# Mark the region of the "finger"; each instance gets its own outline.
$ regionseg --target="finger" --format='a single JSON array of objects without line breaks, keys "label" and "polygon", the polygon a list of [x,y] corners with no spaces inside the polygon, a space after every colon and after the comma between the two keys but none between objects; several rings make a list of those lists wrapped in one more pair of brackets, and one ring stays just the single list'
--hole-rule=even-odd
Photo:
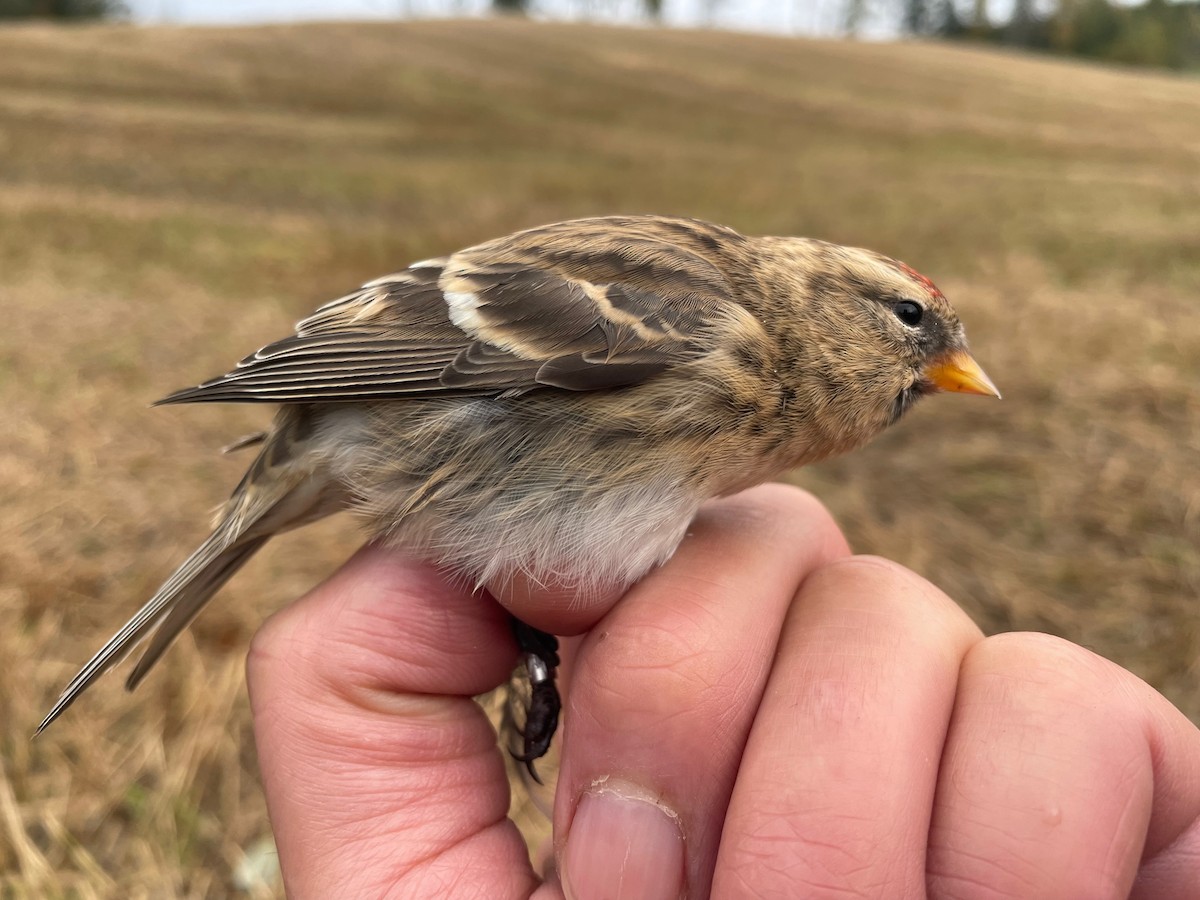
[{"label": "finger", "polygon": [[[930,837],[929,894],[937,898],[975,897],[983,883],[994,898],[1128,897],[1141,861],[1167,849],[1200,814],[1200,733],[1159,695],[1118,666],[1077,646],[1047,635],[1013,634],[991,638],[976,647],[964,661],[959,692],[943,761]],[[1189,896],[1194,896],[1197,872],[1193,864]]]},{"label": "finger", "polygon": [[369,547],[305,598],[269,619],[254,639],[247,667],[257,746],[267,800],[289,896],[304,897],[422,895],[456,896],[527,897],[535,884],[521,837],[506,817],[509,798],[505,770],[490,723],[470,697],[504,682],[516,658],[505,615],[496,605],[453,585],[436,571],[378,547]]},{"label": "finger", "polygon": [[724,826],[713,895],[732,897],[870,896],[895,898],[923,896],[925,846],[942,744],[950,717],[961,658],[983,635],[957,606],[929,583],[887,560],[855,556],[826,566],[805,582],[788,614],[771,676],[752,728]]},{"label": "finger", "polygon": [[792,488],[768,485],[706,506],[673,559],[628,593],[584,640],[572,670],[556,808],[557,848],[563,880],[574,900],[596,897],[653,899],[658,897],[707,896],[722,820],[746,735],[773,657],[779,627],[799,583],[820,564],[849,551],[827,512],[810,496]]},{"label": "finger", "polygon": [[593,627],[617,602],[627,590],[624,586],[607,586],[593,590],[583,590],[577,585],[565,584],[551,578],[535,579],[524,573],[515,574],[490,581],[485,585],[488,593],[520,620],[543,631],[558,635],[578,635]]},{"label": "finger", "polygon": [[1195,900],[1196,885],[1200,884],[1200,818],[1196,818],[1171,845],[1147,860],[1140,870],[1129,900]]}]

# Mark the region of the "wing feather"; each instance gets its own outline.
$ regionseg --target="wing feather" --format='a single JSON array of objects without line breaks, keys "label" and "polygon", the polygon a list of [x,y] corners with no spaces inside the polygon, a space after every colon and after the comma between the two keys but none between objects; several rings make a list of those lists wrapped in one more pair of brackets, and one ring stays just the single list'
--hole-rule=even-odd
[{"label": "wing feather", "polygon": [[223,376],[171,394],[160,402],[330,402],[457,395],[513,395],[541,388],[581,391],[609,389],[641,382],[703,352],[713,316],[732,303],[728,268],[743,237],[705,222],[648,218],[580,220],[523,232],[415,266],[366,284],[359,290],[324,305],[298,324],[294,335],[261,348]]}]

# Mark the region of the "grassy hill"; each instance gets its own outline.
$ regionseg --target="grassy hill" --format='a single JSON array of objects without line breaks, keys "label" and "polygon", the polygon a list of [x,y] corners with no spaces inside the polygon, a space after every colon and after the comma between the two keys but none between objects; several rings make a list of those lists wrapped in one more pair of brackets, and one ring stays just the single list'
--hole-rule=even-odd
[{"label": "grassy hill", "polygon": [[267,834],[241,677],[245,647],[258,621],[336,566],[358,540],[350,522],[330,522],[278,541],[231,586],[133,698],[107,679],[42,740],[27,738],[62,683],[197,541],[245,462],[215,451],[266,420],[263,408],[145,408],[165,392],[217,373],[324,300],[409,262],[526,225],[587,214],[646,211],[704,216],[753,233],[798,233],[880,249],[932,275],[960,308],[978,357],[1006,394],[1002,404],[949,396],[930,401],[867,451],[795,475],[834,509],[858,549],[895,557],[943,586],[988,630],[1039,629],[1064,635],[1135,669],[1199,720],[1200,466],[1200,83],[939,46],[807,42],[730,34],[471,22],[241,29],[11,28],[0,30],[0,609],[0,718],[0,894],[7,896],[225,896],[242,851]]}]

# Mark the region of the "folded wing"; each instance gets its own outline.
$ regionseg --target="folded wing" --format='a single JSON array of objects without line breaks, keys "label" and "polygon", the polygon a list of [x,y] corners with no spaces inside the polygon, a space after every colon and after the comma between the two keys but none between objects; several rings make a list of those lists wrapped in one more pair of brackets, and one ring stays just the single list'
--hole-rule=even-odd
[{"label": "folded wing", "polygon": [[743,239],[733,231],[686,220],[640,219],[594,219],[563,223],[513,235],[370,282],[358,291],[327,304],[299,323],[294,335],[260,349],[227,374],[169,396],[160,402],[329,402],[464,395],[518,395],[541,387],[580,391],[614,388],[637,383],[704,352],[709,324],[720,309],[730,304],[731,287],[723,271],[703,249],[711,242],[725,246]]}]

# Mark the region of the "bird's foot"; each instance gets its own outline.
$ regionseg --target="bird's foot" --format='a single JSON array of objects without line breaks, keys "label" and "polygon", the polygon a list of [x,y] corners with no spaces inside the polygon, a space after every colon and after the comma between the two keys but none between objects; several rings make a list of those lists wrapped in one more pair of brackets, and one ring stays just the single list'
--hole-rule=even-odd
[{"label": "bird's foot", "polygon": [[524,727],[517,730],[523,741],[522,751],[510,750],[514,758],[525,765],[530,775],[538,784],[542,783],[534,767],[535,761],[547,753],[557,728],[561,709],[561,700],[555,683],[556,671],[560,663],[557,637],[527,625],[514,617],[512,621],[513,632],[523,656],[530,691],[524,719]]}]

